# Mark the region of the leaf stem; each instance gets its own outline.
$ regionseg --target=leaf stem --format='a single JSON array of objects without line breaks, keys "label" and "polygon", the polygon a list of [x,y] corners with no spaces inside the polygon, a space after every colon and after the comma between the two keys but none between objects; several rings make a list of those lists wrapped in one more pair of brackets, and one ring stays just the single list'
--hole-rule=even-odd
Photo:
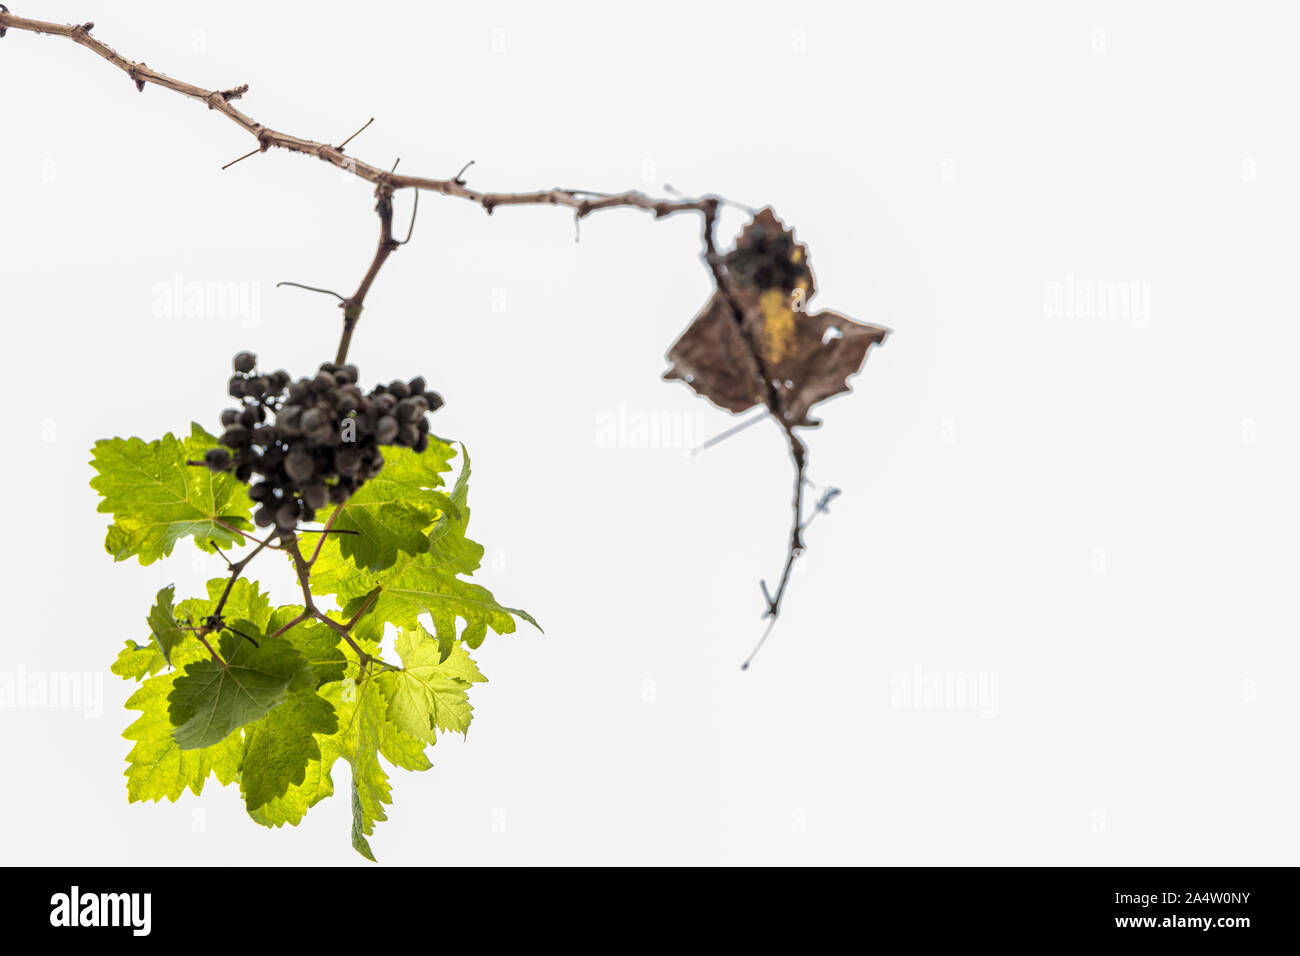
[{"label": "leaf stem", "polygon": [[349,644],[363,664],[375,658],[358,645],[351,635],[349,627],[334,620],[316,606],[310,587],[311,565],[303,557],[295,534],[291,533],[284,537],[285,547],[292,557],[302,592],[306,611],[314,618],[321,621],[334,630]]},{"label": "leaf stem", "polygon": [[261,539],[244,530],[240,529],[217,518],[211,518],[213,523],[235,534],[248,539],[264,547],[270,547],[274,549],[279,547],[271,543],[270,539]]},{"label": "leaf stem", "polygon": [[306,563],[308,568],[313,567],[320,554],[328,534],[331,530],[340,513],[345,501],[336,506],[332,512],[321,530],[321,536],[318,540],[311,557]]},{"label": "leaf stem", "polygon": [[347,623],[345,627],[350,631],[358,621],[374,604],[382,589],[382,586],[376,586],[369,594],[362,606]]},{"label": "leaf stem", "polygon": [[206,638],[202,633],[197,633],[196,636],[209,652],[213,659],[225,666],[225,662],[213,648]]},{"label": "leaf stem", "polygon": [[277,638],[312,616],[308,610],[304,610],[303,612],[281,627],[277,629],[274,633],[270,635],[273,638]]},{"label": "leaf stem", "polygon": [[230,576],[221,595],[216,604],[212,613],[204,624],[200,636],[220,629],[222,625],[222,613],[232,591],[234,585],[247,565],[263,550],[269,546],[269,539],[259,543],[255,549],[238,561],[230,565]]}]

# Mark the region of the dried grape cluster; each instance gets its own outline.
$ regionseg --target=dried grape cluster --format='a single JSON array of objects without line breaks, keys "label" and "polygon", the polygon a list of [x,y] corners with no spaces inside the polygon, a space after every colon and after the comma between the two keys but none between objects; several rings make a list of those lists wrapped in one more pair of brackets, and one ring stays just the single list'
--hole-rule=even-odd
[{"label": "dried grape cluster", "polygon": [[357,385],[358,371],[354,365],[322,364],[315,377],[294,380],[283,370],[259,375],[255,354],[241,351],[234,358],[228,394],[240,401],[240,407],[223,410],[220,446],[207,451],[204,462],[212,471],[232,472],[239,481],[250,482],[249,495],[259,506],[253,517],[257,525],[290,532],[302,521],[314,521],[316,512],[328,503],[340,504],[383,467],[380,445],[401,445],[422,453],[427,446],[429,429],[426,414],[444,404],[437,392],[428,391],[422,377],[377,386],[365,395]]},{"label": "dried grape cluster", "polygon": [[776,235],[755,231],[743,246],[739,245],[722,257],[728,272],[741,282],[762,289],[779,288],[788,292],[795,290],[798,280],[808,275],[808,267],[801,251],[796,246],[792,234],[785,232]]}]

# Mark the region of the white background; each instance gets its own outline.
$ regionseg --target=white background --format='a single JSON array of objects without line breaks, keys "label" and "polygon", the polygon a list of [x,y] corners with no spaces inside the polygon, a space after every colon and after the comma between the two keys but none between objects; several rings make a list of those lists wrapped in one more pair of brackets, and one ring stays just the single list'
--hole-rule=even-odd
[{"label": "white background", "polygon": [[[750,673],[737,667],[761,632],[759,578],[778,575],[788,528],[789,462],[778,430],[764,424],[692,459],[684,449],[733,421],[679,384],[659,382],[664,352],[710,294],[693,218],[610,211],[585,220],[577,245],[570,215],[553,208],[483,210],[459,200],[424,196],[413,243],[394,255],[372,292],[351,353],[368,382],[423,373],[448,399],[434,430],[468,443],[474,462],[472,535],[489,549],[481,579],[502,601],[531,609],[548,632],[488,638],[472,734],[438,744],[430,773],[395,775],[395,808],[372,842],[384,863],[1285,864],[1297,859],[1297,386],[1300,314],[1294,13],[1282,4],[650,4],[182,3],[27,0],[14,13],[61,22],[96,20],[96,34],[128,56],[207,88],[252,84],[241,108],[276,129],[337,143],[373,114],[377,121],[348,148],[361,159],[443,177],[475,158],[469,182],[482,189],[673,187],[774,206],[809,246],[821,293],[813,302],[895,330],[808,438],[812,480],[845,490],[813,528],[780,625]],[[108,558],[87,462],[95,438],[216,426],[231,354],[244,347],[298,373],[332,356],[340,315],[329,298],[273,286],[284,278],[351,291],[369,262],[377,232],[368,185],[303,156],[272,152],[217,171],[253,144],[234,124],[170,92],[146,89],[69,41],[13,32],[0,43],[0,303],[5,319],[3,672],[15,680],[90,672],[103,706],[0,708],[5,863],[352,863],[346,798],[318,806],[299,830],[265,831],[246,819],[235,787],[164,805],[128,805],[122,776],[128,687],[106,671],[125,638],[141,639],[152,594],[169,581],[191,595],[222,568],[188,548],[149,568]],[[167,310],[158,289],[176,282],[244,289],[249,309]],[[678,424],[674,447],[638,447],[638,415]],[[980,698],[912,696],[914,683],[980,681]],[[1137,297],[1102,315],[1087,296],[1136,290]],[[262,571],[287,602],[292,581],[272,557]]]}]

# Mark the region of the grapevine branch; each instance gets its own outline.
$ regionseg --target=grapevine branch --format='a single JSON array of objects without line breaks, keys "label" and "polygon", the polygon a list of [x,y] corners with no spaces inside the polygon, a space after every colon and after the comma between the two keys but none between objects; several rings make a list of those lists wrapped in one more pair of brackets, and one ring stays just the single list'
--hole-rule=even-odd
[{"label": "grapevine branch", "polygon": [[379,247],[356,293],[342,301],[344,323],[335,364],[343,364],[366,296],[384,262],[399,244],[392,236],[392,193],[401,189],[425,190],[478,203],[489,215],[496,207],[518,205],[555,205],[571,208],[578,220],[598,210],[623,207],[647,210],[659,219],[682,211],[696,211],[711,220],[719,201],[716,197],[669,199],[651,197],[636,190],[613,194],[573,189],[555,189],[509,193],[485,192],[469,188],[462,176],[469,164],[449,179],[414,176],[383,169],[346,154],[343,147],[355,134],[338,147],[273,130],[231,105],[249,90],[247,83],[225,90],[210,90],[179,80],[125,57],[92,34],[93,22],[69,25],[16,17],[0,4],[0,36],[6,28],[63,37],[81,45],[126,73],[142,93],[146,85],[155,85],[199,101],[233,121],[257,140],[259,148],[239,159],[276,147],[318,158],[375,185],[381,228]]},{"label": "grapevine branch", "polygon": [[759,581],[767,606],[763,617],[769,619],[769,625],[748,658],[740,666],[746,671],[775,625],[794,564],[804,549],[803,540],[802,498],[808,456],[806,447],[794,431],[794,426],[781,414],[778,394],[772,377],[763,366],[762,353],[746,336],[743,310],[732,291],[723,266],[723,260],[716,247],[715,229],[717,206],[716,201],[704,214],[703,235],[704,257],[727,304],[734,320],[729,326],[745,345],[736,352],[745,356],[749,364],[749,372],[759,385],[768,411],[782,429],[786,437],[795,471],[792,526],[785,565],[775,595],[770,594],[765,581]]},{"label": "grapevine branch", "polygon": [[375,255],[356,292],[341,303],[344,314],[343,327],[334,363],[341,366],[346,362],[353,332],[363,310],[364,300],[380,269],[399,244],[393,237],[392,230],[393,211],[391,190],[381,185],[377,189],[377,211],[381,224],[380,237]]},{"label": "grapevine branch", "polygon": [[[356,291],[348,299],[331,290],[282,282],[336,296],[345,315],[334,364],[344,364],[368,293],[384,263],[404,241],[395,240],[392,232],[393,194],[400,190],[427,191],[476,203],[489,215],[500,206],[549,205],[571,209],[577,221],[603,209],[628,208],[650,212],[657,220],[681,212],[697,212],[702,216],[703,259],[731,308],[734,332],[747,347],[741,349],[768,411],[784,430],[795,469],[792,527],[784,570],[774,595],[762,584],[769,626],[754,653],[761,647],[778,615],[794,563],[803,551],[802,501],[808,451],[780,412],[776,390],[743,326],[743,313],[730,289],[722,259],[716,248],[715,229],[720,196],[657,198],[635,190],[613,193],[564,188],[517,192],[488,192],[470,188],[463,176],[472,161],[450,178],[421,177],[384,169],[347,154],[345,148],[373,119],[336,146],[278,131],[259,122],[233,105],[250,90],[247,84],[214,91],[172,77],[122,55],[92,34],[94,23],[62,24],[18,17],[0,3],[0,38],[9,29],[68,38],[123,71],[141,93],[148,84],[161,87],[198,101],[225,116],[256,139],[256,149],[225,165],[223,169],[273,147],[312,156],[374,184],[381,232],[375,254]],[[311,562],[302,557],[295,534],[282,535],[280,546],[249,536],[259,547],[231,568],[232,575],[216,613],[217,618],[243,566],[266,546],[287,549],[295,562],[307,605],[303,618],[316,617],[340,633],[360,656],[363,667],[371,659],[350,638],[350,626],[342,625],[318,611],[312,602],[308,584]]]},{"label": "grapevine branch", "polygon": [[249,91],[247,83],[227,90],[209,90],[153,70],[144,63],[129,60],[91,34],[94,22],[75,25],[61,24],[17,17],[4,8],[0,13],[0,28],[64,37],[84,47],[125,72],[141,92],[146,85],[156,85],[201,102],[223,115],[257,139],[259,153],[274,147],[316,157],[389,191],[408,188],[428,191],[476,202],[490,214],[496,207],[518,205],[556,205],[571,208],[580,219],[598,210],[622,207],[643,209],[660,218],[682,211],[704,212],[716,199],[668,199],[651,197],[636,190],[613,194],[573,189],[554,189],[509,193],[485,192],[469,188],[461,176],[465,169],[449,180],[402,174],[380,168],[346,154],[343,148],[276,131],[260,123],[231,104]]},{"label": "grapevine branch", "polygon": [[[354,639],[351,632],[356,623],[373,604],[378,595],[380,588],[376,587],[371,593],[362,609],[346,624],[339,623],[317,607],[310,586],[311,562],[304,558],[298,543],[297,535],[291,531],[280,536],[284,547],[291,556],[303,595],[305,609],[301,618],[311,617],[334,629],[357,655],[362,671],[370,661],[383,662],[366,652]],[[315,553],[311,561],[315,561]]]},{"label": "grapevine branch", "polygon": [[304,559],[294,533],[279,535],[280,543],[273,543],[274,538],[257,539],[241,531],[237,532],[256,543],[256,547],[238,561],[232,561],[215,543],[211,544],[227,563],[229,575],[224,588],[211,613],[200,626],[183,628],[192,632],[203,644],[214,660],[225,663],[206,637],[211,634],[227,630],[257,646],[259,641],[231,626],[223,617],[223,612],[236,583],[249,563],[264,550],[269,548],[286,551],[291,557],[306,605],[302,612],[270,635],[277,638],[307,620],[316,619],[336,630],[358,655],[363,666],[371,660],[377,660],[367,653],[353,640],[351,632],[357,623],[374,604],[381,590],[378,586],[369,594],[362,606],[346,624],[341,625],[316,606],[310,588],[310,570],[320,552],[321,545],[328,533],[355,534],[355,531],[331,529],[342,505],[331,514],[324,528],[319,531],[321,537],[310,559]]}]

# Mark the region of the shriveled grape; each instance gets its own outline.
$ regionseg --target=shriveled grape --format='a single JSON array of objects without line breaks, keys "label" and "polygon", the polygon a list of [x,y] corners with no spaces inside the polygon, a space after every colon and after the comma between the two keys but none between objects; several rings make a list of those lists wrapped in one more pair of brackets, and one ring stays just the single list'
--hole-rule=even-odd
[{"label": "shriveled grape", "polygon": [[358,387],[359,371],[355,365],[322,364],[314,375],[294,379],[284,370],[259,375],[253,352],[239,352],[232,363],[236,373],[228,382],[228,393],[240,401],[239,407],[222,411],[220,447],[206,451],[203,463],[213,471],[232,472],[239,481],[250,482],[249,495],[259,505],[254,514],[256,525],[288,533],[302,521],[314,521],[319,509],[344,501],[384,467],[380,446],[398,444],[422,453],[429,446],[427,412],[443,405],[439,394],[427,390],[423,376],[376,385],[368,394]]}]

